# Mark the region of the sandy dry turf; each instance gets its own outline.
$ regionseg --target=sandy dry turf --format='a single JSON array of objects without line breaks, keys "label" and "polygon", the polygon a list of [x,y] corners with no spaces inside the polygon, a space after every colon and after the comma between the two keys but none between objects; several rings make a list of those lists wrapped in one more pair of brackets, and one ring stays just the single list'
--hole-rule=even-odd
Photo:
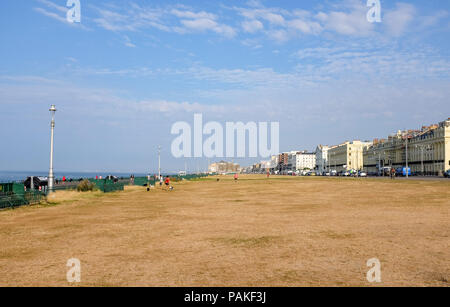
[{"label": "sandy dry turf", "polygon": [[51,200],[52,205],[17,209],[0,212],[0,285],[66,286],[66,263],[69,258],[80,258],[82,265],[82,286],[369,286],[366,277],[368,259],[376,257],[382,262],[382,286],[450,286],[450,182],[372,180],[368,179],[294,178],[281,177],[268,179],[256,176],[248,176],[235,183],[229,178],[175,184],[175,190],[171,192],[157,190],[149,193],[142,188],[130,188],[124,192],[105,195],[98,193],[87,194],[59,193]]}]

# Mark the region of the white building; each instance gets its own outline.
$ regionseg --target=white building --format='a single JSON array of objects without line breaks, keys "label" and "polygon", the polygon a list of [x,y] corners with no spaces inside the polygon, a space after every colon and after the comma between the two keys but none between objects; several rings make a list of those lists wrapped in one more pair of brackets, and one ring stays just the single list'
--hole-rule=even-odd
[{"label": "white building", "polygon": [[329,146],[319,145],[316,149],[316,154],[315,152],[316,158],[316,169],[321,173],[327,171],[328,167],[328,154]]},{"label": "white building", "polygon": [[271,168],[273,169],[277,169],[279,164],[279,155],[275,155],[271,157]]},{"label": "white building", "polygon": [[316,165],[316,154],[314,153],[309,153],[305,151],[306,152],[298,152],[296,156],[296,170],[304,170],[306,169],[311,170],[315,169]]}]

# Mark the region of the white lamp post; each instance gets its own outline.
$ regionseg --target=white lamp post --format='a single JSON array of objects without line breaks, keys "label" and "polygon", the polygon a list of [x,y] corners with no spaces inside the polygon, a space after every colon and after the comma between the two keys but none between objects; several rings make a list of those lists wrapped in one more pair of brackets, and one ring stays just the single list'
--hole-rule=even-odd
[{"label": "white lamp post", "polygon": [[158,146],[158,173],[159,175],[158,180],[160,180],[161,176],[161,146]]},{"label": "white lamp post", "polygon": [[407,132],[406,139],[406,151],[405,156],[406,154],[406,178],[409,178],[409,166],[408,159],[409,161],[408,152],[408,147],[409,135]]},{"label": "white lamp post", "polygon": [[51,139],[50,158],[50,163],[48,181],[48,188],[50,194],[53,190],[54,186],[54,182],[53,163],[53,158],[54,138],[55,118],[55,112],[57,111],[55,105],[52,105],[50,109],[48,110],[50,111],[52,115],[51,128]]}]

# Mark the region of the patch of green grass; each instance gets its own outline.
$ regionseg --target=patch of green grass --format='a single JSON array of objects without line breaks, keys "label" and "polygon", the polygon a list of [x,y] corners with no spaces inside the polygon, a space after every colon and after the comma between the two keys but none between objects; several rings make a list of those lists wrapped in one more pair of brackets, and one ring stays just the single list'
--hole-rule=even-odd
[{"label": "patch of green grass", "polygon": [[356,235],[351,233],[339,233],[332,231],[323,231],[318,233],[318,235],[322,237],[325,237],[333,239],[351,239],[356,237]]},{"label": "patch of green grass", "polygon": [[224,244],[229,245],[234,247],[257,248],[267,246],[275,242],[281,238],[274,236],[260,236],[262,237],[238,238],[216,238],[211,240],[222,244]]}]

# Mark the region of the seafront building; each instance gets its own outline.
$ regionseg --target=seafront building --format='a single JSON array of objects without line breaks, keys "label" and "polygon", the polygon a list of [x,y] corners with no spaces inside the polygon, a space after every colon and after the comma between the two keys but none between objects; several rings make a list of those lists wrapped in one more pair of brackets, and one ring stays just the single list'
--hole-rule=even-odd
[{"label": "seafront building", "polygon": [[434,125],[424,129],[417,135],[408,139],[408,147],[410,151],[408,154],[409,164],[413,172],[423,172],[430,175],[442,175],[445,171],[450,169],[450,117],[445,121],[441,122],[437,125]]},{"label": "seafront building", "polygon": [[278,158],[278,160],[277,171],[281,172],[286,171],[290,169],[289,162],[289,154],[291,153],[281,153]]},{"label": "seafront building", "polygon": [[309,153],[306,151],[293,151],[288,153],[287,154],[288,158],[288,162],[282,170],[287,171],[292,171],[292,172],[304,170],[311,170],[315,169],[316,159],[315,153]]},{"label": "seafront building", "polygon": [[316,170],[321,174],[327,171],[328,169],[328,154],[329,146],[319,145],[316,149],[315,153],[316,157]]},{"label": "seafront building", "polygon": [[373,145],[365,149],[363,154],[364,168],[368,173],[378,173],[383,168],[396,168],[405,167],[407,160],[412,173],[427,175],[440,175],[450,168],[450,118],[436,125],[425,126],[420,130],[399,131],[395,134],[390,136],[386,139],[374,140]]},{"label": "seafront building", "polygon": [[363,170],[370,174],[378,174],[383,169],[402,168],[408,165],[413,173],[427,175],[441,175],[450,168],[450,118],[444,121],[430,126],[424,126],[418,130],[399,131],[385,139],[375,139],[371,142],[357,140],[333,146],[318,145],[314,154],[306,151],[291,151],[272,156],[269,161],[263,161],[252,166],[246,171],[261,173],[271,172],[286,173],[309,169],[314,169],[320,174],[332,170],[339,172],[351,170]]},{"label": "seafront building", "polygon": [[219,161],[221,162],[214,163],[209,165],[208,169],[210,173],[217,173],[222,174],[231,173],[235,173],[240,172],[240,165],[235,163],[223,161]]},{"label": "seafront building", "polygon": [[351,142],[346,142],[342,144],[329,148],[328,153],[329,168],[338,172],[350,170],[363,170],[363,150],[372,144],[371,142],[353,141]]},{"label": "seafront building", "polygon": [[303,152],[298,152],[296,155],[296,164],[295,169],[296,171],[307,170],[314,170],[316,166],[316,154],[314,153],[309,153],[305,151]]}]

